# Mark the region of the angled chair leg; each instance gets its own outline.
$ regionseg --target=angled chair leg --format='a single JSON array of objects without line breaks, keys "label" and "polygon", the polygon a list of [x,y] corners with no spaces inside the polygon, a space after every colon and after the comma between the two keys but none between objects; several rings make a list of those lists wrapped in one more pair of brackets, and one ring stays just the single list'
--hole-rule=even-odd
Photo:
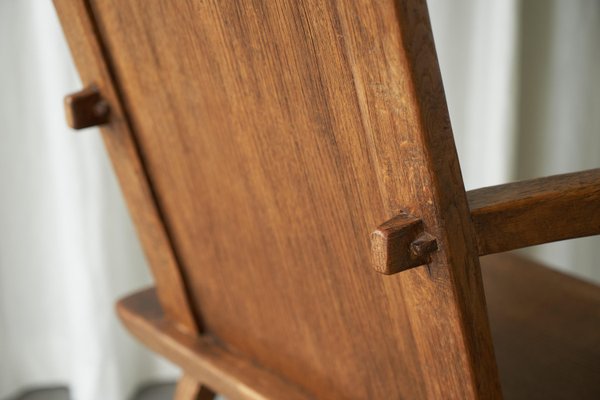
[{"label": "angled chair leg", "polygon": [[174,400],[213,400],[217,395],[209,389],[207,387],[188,375],[183,375],[178,382],[176,388],[174,396]]}]

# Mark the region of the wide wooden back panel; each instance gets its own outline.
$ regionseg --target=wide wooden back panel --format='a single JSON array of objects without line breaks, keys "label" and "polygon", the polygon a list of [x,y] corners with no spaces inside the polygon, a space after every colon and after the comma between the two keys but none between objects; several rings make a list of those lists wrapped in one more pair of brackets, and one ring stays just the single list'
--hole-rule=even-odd
[{"label": "wide wooden back panel", "polygon": [[[246,355],[321,398],[376,399],[409,398],[493,398],[500,395],[485,307],[474,238],[450,127],[426,9],[424,1],[365,0],[203,1],[93,0],[89,5],[126,111],[189,292],[193,311],[201,317],[206,330],[231,348]],[[423,218],[428,231],[437,237],[440,249],[434,256],[432,264],[391,276],[383,276],[370,269],[369,232],[403,209]]]}]

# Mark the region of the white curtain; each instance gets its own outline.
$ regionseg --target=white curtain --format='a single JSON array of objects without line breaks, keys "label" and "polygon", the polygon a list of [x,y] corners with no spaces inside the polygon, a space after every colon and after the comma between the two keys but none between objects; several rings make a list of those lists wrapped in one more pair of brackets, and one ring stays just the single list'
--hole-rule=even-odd
[{"label": "white curtain", "polygon": [[[523,2],[523,12],[525,16],[522,26],[520,57],[521,80],[519,95],[520,109],[517,152],[518,157],[513,167],[517,178],[522,179],[600,167],[600,1],[595,0],[563,1],[528,0]],[[600,282],[600,237],[596,236],[540,246],[529,250],[530,254],[553,266],[584,278]]]},{"label": "white curtain", "polygon": [[433,30],[449,108],[464,179],[467,189],[507,182],[511,177],[515,148],[515,125],[518,112],[515,96],[517,86],[519,9],[517,0],[490,1],[464,0],[456,1],[436,0],[428,2],[430,11]]},{"label": "white curtain", "polygon": [[[62,95],[80,88],[51,3],[47,0],[0,0],[0,399],[32,386],[63,384],[70,387],[74,400],[127,399],[138,384],[156,379],[175,379],[177,370],[146,351],[122,329],[112,308],[117,298],[150,283],[145,262],[97,130],[91,129],[77,134],[64,127]],[[464,177],[468,188],[600,166],[600,81],[596,77],[600,64],[600,1],[493,0],[429,0],[433,27]],[[542,246],[528,251],[554,266],[600,282],[600,270],[594,262],[600,254],[598,237]]]},{"label": "white curtain", "polygon": [[139,383],[158,378],[174,379],[178,373],[137,344],[121,326],[114,313],[114,300],[129,292],[151,283],[144,259],[98,131],[93,128],[76,134],[65,126],[62,99],[65,94],[81,88],[51,2],[44,0],[0,0],[0,228],[0,400],[27,387],[63,384],[69,386],[75,400],[128,399]]},{"label": "white curtain", "polygon": [[[432,23],[454,131],[466,187],[470,189],[512,181],[600,167],[600,2],[596,0],[502,0],[488,1],[466,0],[429,0]],[[600,282],[600,238],[596,236],[533,247],[522,252],[551,266],[592,281]]]}]

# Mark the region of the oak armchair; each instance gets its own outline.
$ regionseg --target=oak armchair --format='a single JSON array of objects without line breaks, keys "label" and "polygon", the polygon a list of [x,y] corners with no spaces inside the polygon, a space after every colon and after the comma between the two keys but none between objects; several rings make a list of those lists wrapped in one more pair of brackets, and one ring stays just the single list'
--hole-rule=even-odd
[{"label": "oak armchair", "polygon": [[99,124],[155,279],[155,286],[124,299],[118,305],[119,316],[130,331],[147,346],[178,364],[185,373],[177,388],[177,399],[213,398],[215,391],[233,399],[484,399],[511,398],[600,398],[600,289],[510,254],[479,257],[546,242],[600,233],[600,169],[465,192],[450,123],[425,0],[241,1],[54,0],[85,89],[66,98],[67,117],[75,129]]}]

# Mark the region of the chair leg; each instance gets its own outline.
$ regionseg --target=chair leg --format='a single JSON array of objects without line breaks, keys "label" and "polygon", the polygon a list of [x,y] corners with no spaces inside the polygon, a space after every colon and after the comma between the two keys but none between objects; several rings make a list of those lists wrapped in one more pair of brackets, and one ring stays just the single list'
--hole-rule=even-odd
[{"label": "chair leg", "polygon": [[188,375],[184,374],[179,380],[177,384],[174,396],[174,400],[212,400],[215,398],[216,394],[196,380]]}]

